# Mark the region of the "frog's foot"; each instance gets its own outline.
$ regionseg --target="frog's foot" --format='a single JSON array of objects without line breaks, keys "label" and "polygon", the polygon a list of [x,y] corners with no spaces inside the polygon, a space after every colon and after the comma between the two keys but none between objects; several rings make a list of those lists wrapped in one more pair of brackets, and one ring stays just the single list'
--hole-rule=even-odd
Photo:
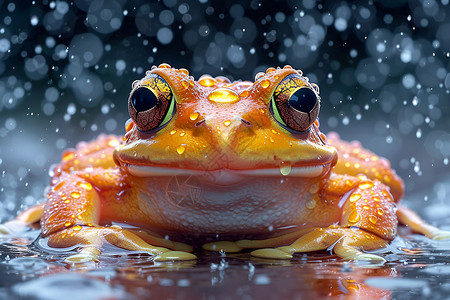
[{"label": "frog's foot", "polygon": [[443,240],[450,239],[450,231],[442,230],[427,223],[419,217],[416,213],[409,209],[403,206],[399,205],[397,211],[397,215],[399,222],[405,225],[410,227],[413,231],[424,235],[431,239],[436,240]]},{"label": "frog's foot", "polygon": [[109,243],[120,248],[133,251],[140,251],[148,253],[154,256],[154,260],[158,261],[177,260],[191,260],[196,258],[193,254],[183,251],[172,251],[164,247],[160,247],[149,244],[143,239],[129,230],[123,229],[118,226],[104,227],[94,227],[75,225],[75,226],[59,231],[49,235],[48,245],[55,248],[76,246],[80,247],[79,253],[68,257],[64,262],[71,263],[84,263],[92,261],[98,262],[100,253],[100,249],[105,242]]},{"label": "frog's foot", "polygon": [[28,224],[17,220],[12,220],[5,223],[1,224],[0,225],[0,236],[4,235],[8,235],[17,234],[22,232],[26,229]]},{"label": "frog's foot", "polygon": [[17,234],[22,232],[26,230],[30,225],[39,221],[41,217],[43,212],[44,204],[38,204],[24,211],[17,216],[16,219],[0,224],[0,235],[4,235]]},{"label": "frog's foot", "polygon": [[[263,258],[278,259],[291,259],[294,253],[299,253],[326,250],[332,250],[338,256],[346,260],[359,260],[384,263],[385,259],[377,255],[362,252],[365,250],[371,250],[386,247],[387,241],[373,234],[358,228],[348,228],[330,227],[328,228],[317,228],[303,235],[290,245],[276,248],[265,248],[256,250],[251,253],[252,256]],[[238,241],[237,243],[243,246],[251,247],[253,241]],[[260,244],[262,241],[254,241]]]}]

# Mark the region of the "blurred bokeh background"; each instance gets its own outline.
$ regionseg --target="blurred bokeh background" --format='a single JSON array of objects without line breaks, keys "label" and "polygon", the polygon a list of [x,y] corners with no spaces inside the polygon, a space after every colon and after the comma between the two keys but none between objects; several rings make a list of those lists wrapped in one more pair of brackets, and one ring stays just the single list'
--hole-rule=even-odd
[{"label": "blurred bokeh background", "polygon": [[269,67],[289,65],[304,71],[311,81],[319,84],[322,98],[321,128],[324,132],[337,131],[343,138],[360,140],[363,145],[388,158],[406,183],[408,203],[412,206],[428,208],[428,218],[445,219],[450,215],[449,159],[450,155],[450,0],[305,1],[190,1],[178,0],[144,1],[136,0],[0,1],[0,222],[11,218],[17,210],[43,200],[50,166],[60,160],[62,150],[82,140],[90,140],[101,133],[122,134],[128,117],[127,98],[133,81],[142,77],[152,65],[166,62],[175,67],[188,69],[197,80],[201,74],[223,75],[235,80],[253,80],[256,73]]}]

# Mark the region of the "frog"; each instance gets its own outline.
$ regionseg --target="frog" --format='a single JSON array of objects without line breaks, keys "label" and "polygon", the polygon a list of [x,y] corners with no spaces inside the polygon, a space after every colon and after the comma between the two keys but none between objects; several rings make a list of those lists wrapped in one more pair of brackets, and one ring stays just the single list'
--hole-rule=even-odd
[{"label": "frog", "polygon": [[129,119],[126,123],[124,136],[102,135],[90,142],[81,142],[63,153],[61,162],[53,167],[46,202],[32,207],[19,214],[17,218],[2,225],[0,231],[6,233],[34,224],[40,224],[41,236],[51,248],[77,247],[78,251],[66,257],[66,262],[98,262],[105,243],[124,249],[148,253],[155,261],[196,260],[195,249],[217,252],[234,253],[248,251],[252,257],[267,259],[291,259],[295,254],[326,250],[345,260],[358,260],[385,263],[384,257],[371,252],[388,246],[396,236],[399,223],[407,225],[414,231],[433,239],[448,239],[450,234],[425,222],[413,211],[398,203],[404,193],[404,183],[391,167],[389,161],[362,147],[361,143],[342,141],[337,133],[324,134],[320,131],[318,118],[321,102],[319,87],[300,71],[289,66],[271,68],[257,74],[254,81],[232,81],[222,76],[203,75],[196,81],[185,68],[177,69],[164,62],[148,70],[143,78],[133,82],[128,101]]}]

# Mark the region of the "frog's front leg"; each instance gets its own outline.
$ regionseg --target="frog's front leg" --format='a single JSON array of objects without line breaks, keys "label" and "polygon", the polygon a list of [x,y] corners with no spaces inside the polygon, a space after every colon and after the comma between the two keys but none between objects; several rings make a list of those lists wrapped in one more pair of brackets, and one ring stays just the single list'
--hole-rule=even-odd
[{"label": "frog's front leg", "polygon": [[275,248],[253,250],[252,255],[257,257],[282,259],[291,258],[294,253],[318,251],[323,250],[331,250],[339,257],[350,260],[366,260],[384,262],[382,257],[362,252],[385,247],[396,235],[397,224],[395,204],[386,186],[377,181],[371,181],[364,177],[335,176],[329,179],[320,196],[324,201],[334,199],[338,204],[336,208],[343,210],[339,224],[324,227],[303,229],[288,235],[266,240],[258,241],[242,240],[235,243],[242,248],[278,247],[280,242],[286,241],[297,235],[297,239],[289,245]]},{"label": "frog's front leg", "polygon": [[[78,254],[70,256],[65,261],[70,262],[98,261],[101,247],[106,242],[124,249],[147,252],[153,255],[158,255],[155,259],[159,260],[176,259],[192,259],[196,257],[188,252],[172,251],[164,247],[158,247],[148,243],[144,235],[143,238],[129,230],[116,226],[105,227],[99,225],[101,220],[101,206],[102,190],[113,189],[115,184],[120,180],[119,170],[94,169],[93,171],[85,172],[62,173],[54,183],[48,195],[48,200],[45,206],[41,221],[42,235],[48,238],[48,246],[57,248],[77,246],[81,248]],[[152,238],[161,245],[172,243],[163,239]]]}]

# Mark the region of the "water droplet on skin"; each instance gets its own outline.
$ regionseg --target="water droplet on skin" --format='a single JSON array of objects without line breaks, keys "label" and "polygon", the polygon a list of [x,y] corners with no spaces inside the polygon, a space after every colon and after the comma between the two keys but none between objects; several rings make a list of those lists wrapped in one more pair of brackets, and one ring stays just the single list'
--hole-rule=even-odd
[{"label": "water droplet on skin", "polygon": [[57,191],[63,187],[65,183],[65,181],[62,181],[56,185],[53,189],[55,191]]},{"label": "water droplet on skin", "polygon": [[254,79],[255,82],[259,80],[261,77],[265,76],[265,73],[263,72],[258,72],[255,76],[255,81]]},{"label": "water droplet on skin", "polygon": [[187,76],[189,76],[189,71],[186,69],[182,68],[178,70],[180,71],[179,72]]},{"label": "water droplet on skin", "polygon": [[364,204],[363,209],[368,210],[370,210],[370,206],[365,205]]},{"label": "water droplet on skin", "polygon": [[173,135],[178,131],[176,130],[171,130],[170,133],[172,135]]},{"label": "water droplet on skin", "polygon": [[271,67],[267,69],[266,72],[267,73],[269,73],[275,71],[275,68]]},{"label": "water droplet on skin", "polygon": [[270,85],[270,81],[266,79],[261,81],[261,86],[264,88],[268,88]]},{"label": "water droplet on skin", "polygon": [[73,152],[65,152],[62,157],[62,160],[65,162],[70,160],[76,157],[75,153]]},{"label": "water droplet on skin", "polygon": [[82,195],[78,192],[72,192],[71,195],[71,197],[75,199],[79,199],[81,196]]},{"label": "water droplet on skin", "polygon": [[377,217],[376,217],[372,215],[370,217],[369,215],[369,220],[372,224],[376,224],[377,221]]},{"label": "water droplet on skin", "polygon": [[229,120],[227,120],[223,122],[224,125],[228,127],[231,123],[231,121]]},{"label": "water droplet on skin", "polygon": [[78,182],[77,185],[84,189],[89,191],[93,189],[91,188],[93,188],[91,184],[87,182]]},{"label": "water droplet on skin", "polygon": [[72,223],[68,221],[69,222],[65,222],[64,226],[68,227],[72,225]]},{"label": "water droplet on skin", "polygon": [[317,184],[314,184],[310,186],[309,191],[311,194],[316,194],[319,190],[319,188]]},{"label": "water droplet on skin", "polygon": [[183,144],[177,147],[177,153],[181,155],[182,154],[184,153],[186,149],[186,145],[184,144]]},{"label": "water droplet on skin", "polygon": [[250,92],[247,90],[245,90],[243,91],[238,95],[242,98],[245,98],[249,96]]},{"label": "water droplet on skin", "polygon": [[186,89],[188,89],[189,85],[190,85],[188,81],[184,80],[182,81],[181,82],[182,86]]},{"label": "water droplet on skin", "polygon": [[209,87],[217,85],[217,81],[213,78],[207,75],[201,77],[198,82],[199,84],[205,87]]},{"label": "water droplet on skin", "polygon": [[361,197],[361,195],[359,194],[352,194],[349,199],[350,202],[354,202],[358,201]]},{"label": "water droplet on skin", "polygon": [[171,66],[169,64],[165,63],[161,64],[157,67],[160,68],[171,68]]},{"label": "water droplet on skin", "polygon": [[83,227],[79,225],[75,225],[73,228],[74,231],[80,231],[82,228]]},{"label": "water droplet on skin", "polygon": [[366,189],[372,188],[374,186],[373,183],[369,182],[365,182],[365,183],[358,184],[360,185],[358,187],[363,190]]},{"label": "water droplet on skin", "polygon": [[133,89],[139,84],[140,80],[136,80],[134,81],[133,81],[132,85],[132,89]]},{"label": "water droplet on skin", "polygon": [[208,100],[212,102],[218,103],[229,104],[233,103],[239,100],[240,99],[238,94],[233,90],[226,88],[218,88],[210,93],[207,97]]},{"label": "water droplet on skin", "polygon": [[309,209],[313,209],[316,205],[316,201],[313,199],[309,199],[311,200],[306,201],[305,206]]},{"label": "water droplet on skin", "polygon": [[384,214],[384,210],[382,208],[378,208],[377,210],[377,214],[381,216]]},{"label": "water droplet on skin", "polygon": [[190,114],[190,120],[194,121],[195,120],[199,117],[199,113],[198,112],[194,112]]},{"label": "water droplet on skin", "polygon": [[349,217],[348,221],[352,223],[355,223],[359,221],[360,217],[358,213],[356,212],[358,211],[353,211],[349,216]]},{"label": "water droplet on skin", "polygon": [[291,170],[291,166],[290,162],[282,162],[280,167],[280,171],[283,176],[286,176],[290,174]]}]

